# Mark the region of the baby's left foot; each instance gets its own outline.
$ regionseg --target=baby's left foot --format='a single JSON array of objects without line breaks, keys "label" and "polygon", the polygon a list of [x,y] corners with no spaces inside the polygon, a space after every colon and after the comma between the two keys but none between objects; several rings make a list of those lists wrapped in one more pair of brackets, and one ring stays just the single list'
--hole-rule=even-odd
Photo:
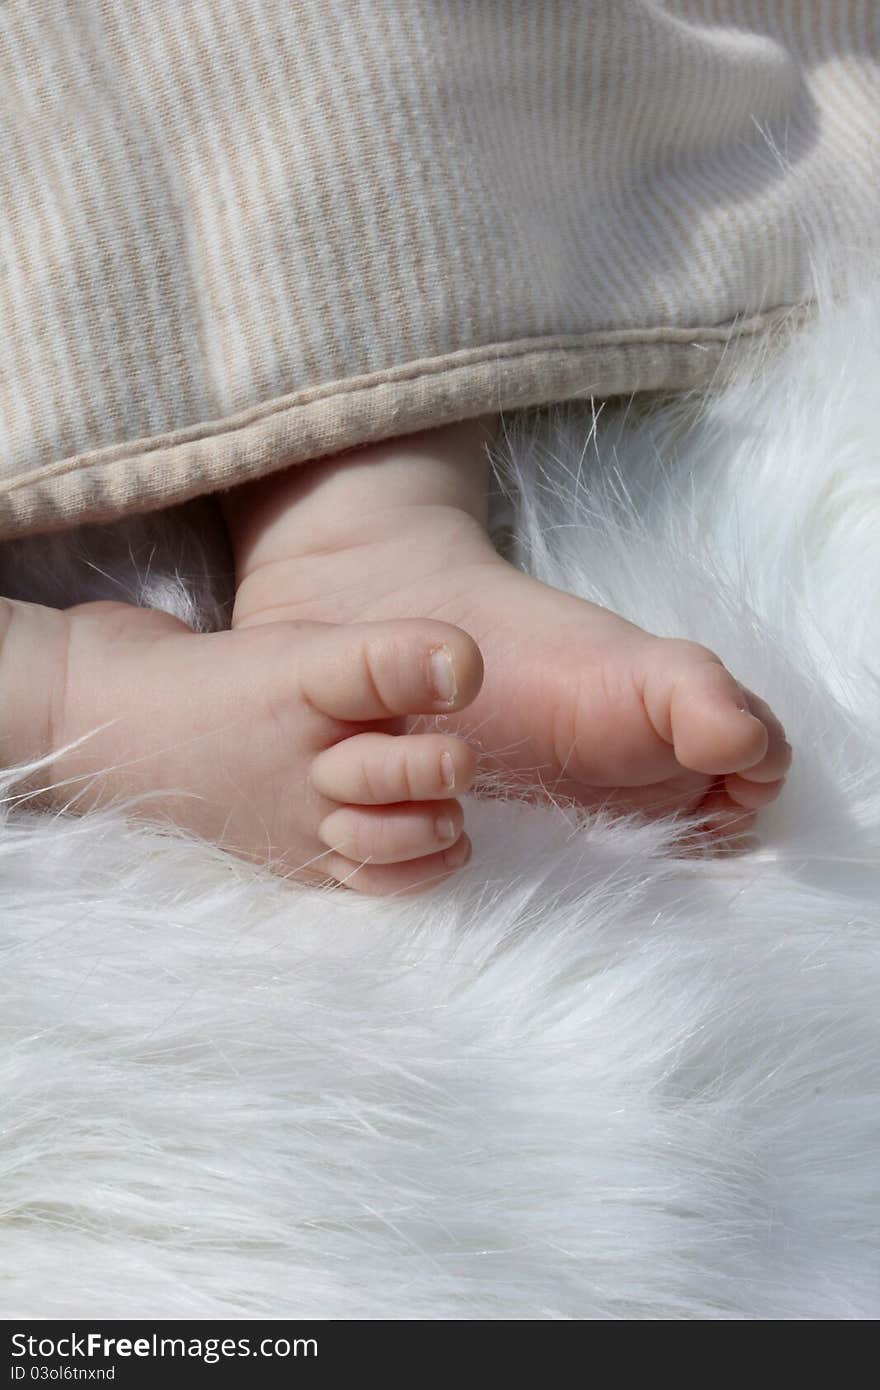
[{"label": "baby's left foot", "polygon": [[779,792],[792,755],[781,725],[764,701],[742,687],[711,651],[691,642],[660,639],[596,605],[551,588],[517,570],[496,553],[485,529],[487,469],[480,425],[471,422],[358,451],[342,458],[293,470],[227,497],[227,511],[240,574],[233,624],[244,627],[291,616],[340,620],[426,615],[459,625],[476,639],[485,659],[485,683],[473,703],[447,727],[471,736],[509,783],[596,805],[656,813],[687,812],[718,833],[740,834]]},{"label": "baby's left foot", "polygon": [[465,632],[427,619],[366,624],[277,623],[251,631],[196,635],[170,615],[116,603],[88,603],[64,612],[0,599],[0,755],[8,766],[54,754],[32,789],[53,804],[82,810],[135,797],[139,815],[173,823],[284,874],[311,883],[338,883],[373,896],[415,892],[446,878],[468,860],[470,849],[458,795],[470,785],[475,762],[472,750],[450,734],[406,735],[406,716],[460,709],[474,696],[481,680],[481,655]]}]

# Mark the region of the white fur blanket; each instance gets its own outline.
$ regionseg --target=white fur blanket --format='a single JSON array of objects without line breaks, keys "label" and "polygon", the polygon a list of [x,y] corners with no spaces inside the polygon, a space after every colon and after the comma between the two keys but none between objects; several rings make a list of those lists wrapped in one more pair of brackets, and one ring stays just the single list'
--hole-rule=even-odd
[{"label": "white fur blanket", "polygon": [[[789,787],[746,855],[709,861],[674,857],[668,826],[576,822],[565,812],[483,802],[470,811],[475,857],[456,883],[422,899],[381,902],[290,887],[186,839],[126,827],[118,816],[38,818],[15,804],[11,783],[0,840],[2,951],[2,1315],[510,1319],[865,1319],[880,1316],[880,425],[880,291],[867,290],[796,338],[786,356],[708,402],[628,412],[527,418],[511,439],[522,494],[515,520],[523,557],[546,579],[601,600],[652,629],[706,642],[779,709],[797,752]],[[7,547],[5,586],[39,597],[40,582],[67,588],[62,542],[39,551]],[[150,592],[180,605],[171,562],[153,562]],[[104,558],[92,559],[113,595],[131,576]]]}]

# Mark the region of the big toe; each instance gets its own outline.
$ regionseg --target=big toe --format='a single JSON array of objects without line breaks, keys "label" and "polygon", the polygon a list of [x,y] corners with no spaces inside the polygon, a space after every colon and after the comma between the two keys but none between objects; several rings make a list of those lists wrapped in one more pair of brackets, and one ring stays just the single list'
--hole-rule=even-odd
[{"label": "big toe", "polygon": [[753,712],[740,685],[712,653],[690,644],[673,644],[686,650],[669,654],[673,657],[666,673],[668,715],[660,717],[661,730],[672,744],[678,763],[689,770],[715,776],[746,771],[765,761],[771,741],[771,732],[766,722]]},{"label": "big toe", "polygon": [[433,620],[405,619],[317,627],[301,670],[302,689],[313,706],[329,717],[349,722],[381,721],[407,715],[448,713],[464,708],[474,699],[482,683],[483,667],[480,651],[473,639],[459,627]]}]

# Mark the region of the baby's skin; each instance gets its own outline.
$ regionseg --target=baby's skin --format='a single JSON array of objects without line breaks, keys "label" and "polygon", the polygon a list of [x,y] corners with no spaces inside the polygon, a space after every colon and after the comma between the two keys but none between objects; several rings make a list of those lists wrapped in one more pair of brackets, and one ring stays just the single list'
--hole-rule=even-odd
[{"label": "baby's skin", "polygon": [[[115,603],[86,604],[63,612],[3,599],[0,609],[0,699],[5,715],[4,761],[9,765],[50,754],[35,790],[53,804],[81,809],[148,793],[138,813],[170,821],[296,879],[377,894],[411,893],[436,884],[460,868],[471,855],[459,797],[473,782],[479,753],[521,790],[648,814],[678,812],[715,836],[740,835],[779,792],[792,755],[782,727],[765,702],[739,684],[712,652],[693,643],[657,638],[596,605],[550,588],[510,566],[495,550],[486,531],[489,421],[474,421],[399,439],[282,472],[228,492],[221,498],[236,562],[236,595],[231,631],[200,636],[169,615]],[[442,732],[407,732],[415,720],[443,714]],[[57,751],[88,734],[72,752]]]}]

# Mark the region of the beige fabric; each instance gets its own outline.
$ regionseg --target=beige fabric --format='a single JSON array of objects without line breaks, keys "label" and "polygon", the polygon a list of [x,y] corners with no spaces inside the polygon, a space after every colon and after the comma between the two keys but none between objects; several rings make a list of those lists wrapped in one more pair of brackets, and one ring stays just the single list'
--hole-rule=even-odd
[{"label": "beige fabric", "polygon": [[880,6],[869,0],[249,0],[7,0],[0,8],[0,536],[159,506],[358,443],[470,415],[575,396],[701,385],[734,363],[740,349],[810,295],[810,237],[863,243],[874,221],[880,162]]}]

